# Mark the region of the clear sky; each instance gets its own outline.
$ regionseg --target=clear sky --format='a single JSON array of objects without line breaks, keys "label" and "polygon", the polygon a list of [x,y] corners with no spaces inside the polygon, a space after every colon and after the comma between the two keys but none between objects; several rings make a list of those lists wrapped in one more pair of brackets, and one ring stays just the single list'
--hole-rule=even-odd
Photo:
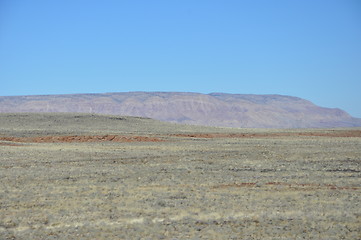
[{"label": "clear sky", "polygon": [[215,1],[209,0],[123,0],[63,0],[59,1],[39,0],[0,0],[0,96],[46,94],[91,93],[139,91],[181,91],[206,93],[215,92],[254,94],[282,94],[304,98],[324,107],[341,108],[356,117],[361,117],[361,0],[219,0]]}]

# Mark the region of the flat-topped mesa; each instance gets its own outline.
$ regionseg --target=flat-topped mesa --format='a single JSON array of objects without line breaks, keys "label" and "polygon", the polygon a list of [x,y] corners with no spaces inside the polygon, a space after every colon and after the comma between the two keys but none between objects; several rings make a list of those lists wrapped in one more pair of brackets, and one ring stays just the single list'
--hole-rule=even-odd
[{"label": "flat-topped mesa", "polygon": [[309,101],[296,97],[280,95],[231,94],[223,93],[213,93],[207,94],[183,92],[125,92],[123,93],[83,94],[20,96],[0,97],[0,112],[68,112],[91,113],[146,117],[164,121],[188,124],[212,126],[252,128],[315,128],[338,127],[350,127],[361,126],[361,119],[352,117],[343,110],[316,106]]}]

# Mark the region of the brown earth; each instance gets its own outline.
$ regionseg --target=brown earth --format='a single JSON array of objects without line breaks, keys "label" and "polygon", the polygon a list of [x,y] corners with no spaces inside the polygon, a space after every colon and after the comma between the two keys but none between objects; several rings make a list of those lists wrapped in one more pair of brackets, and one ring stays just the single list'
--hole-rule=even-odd
[{"label": "brown earth", "polygon": [[[17,142],[40,143],[61,143],[84,142],[162,142],[167,140],[155,137],[141,136],[111,135],[93,135],[81,136],[75,135],[77,136],[49,136],[27,137],[0,137],[0,141]],[[294,132],[268,133],[264,134],[256,133],[231,134],[217,133],[207,133],[185,134],[169,134],[168,136],[176,137],[189,138],[262,138],[285,137],[295,137],[299,136],[314,137],[314,136],[321,137],[361,137],[361,130],[334,130],[336,131],[324,132]],[[17,144],[3,142],[0,145],[15,146],[20,146]]]}]

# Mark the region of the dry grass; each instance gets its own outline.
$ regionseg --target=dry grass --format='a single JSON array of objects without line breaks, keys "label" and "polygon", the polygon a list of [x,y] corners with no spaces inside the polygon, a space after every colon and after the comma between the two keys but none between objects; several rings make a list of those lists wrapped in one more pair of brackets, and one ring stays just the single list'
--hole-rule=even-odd
[{"label": "dry grass", "polygon": [[[144,119],[126,120],[110,119],[104,116],[77,118],[71,115],[53,118],[58,115],[36,116],[21,120],[17,125],[0,117],[0,177],[0,239],[231,239],[360,239],[361,227],[361,139],[358,129],[288,130],[225,129],[170,125]],[[111,141],[111,136],[143,137],[146,141]],[[19,143],[4,138],[40,139],[45,137],[57,141],[23,141]],[[32,124],[31,120],[46,119],[46,127],[37,122]],[[57,120],[55,129],[49,129],[50,119]],[[109,127],[102,125],[101,121],[108,121]],[[147,140],[152,138],[163,140],[154,142]],[[92,136],[88,142],[81,139]],[[27,126],[21,125],[22,122],[29,122]],[[78,126],[80,118],[83,122]]]}]

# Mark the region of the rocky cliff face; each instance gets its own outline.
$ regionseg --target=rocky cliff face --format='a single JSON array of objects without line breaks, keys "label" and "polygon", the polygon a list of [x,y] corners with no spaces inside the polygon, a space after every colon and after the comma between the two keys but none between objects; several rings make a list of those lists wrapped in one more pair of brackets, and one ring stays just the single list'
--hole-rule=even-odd
[{"label": "rocky cliff face", "polygon": [[277,95],[254,95],[215,93],[208,94],[177,92],[129,92],[127,93],[83,94],[61,95],[24,96],[0,97],[0,112],[79,112],[136,116],[153,118],[158,120],[188,124],[231,127],[272,128],[301,128],[324,127],[348,127],[361,126],[361,119],[352,117],[342,110],[319,107],[308,101],[297,97]]}]

